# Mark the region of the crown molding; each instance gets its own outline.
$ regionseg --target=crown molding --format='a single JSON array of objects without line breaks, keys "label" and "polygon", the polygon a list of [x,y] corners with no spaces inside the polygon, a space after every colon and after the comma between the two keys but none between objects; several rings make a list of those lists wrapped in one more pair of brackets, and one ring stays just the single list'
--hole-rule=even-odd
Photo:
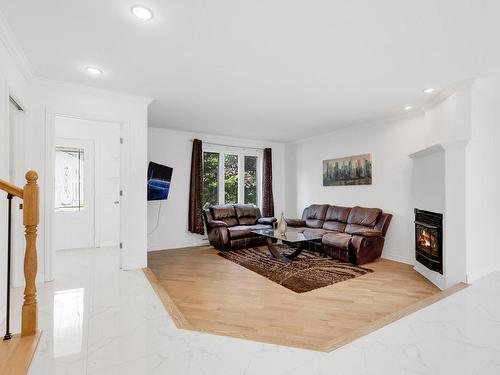
[{"label": "crown molding", "polygon": [[4,15],[0,11],[0,39],[14,62],[19,70],[27,81],[31,82],[34,76],[34,72],[32,67],[22,49],[9,24]]},{"label": "crown molding", "polygon": [[208,143],[215,142],[226,142],[230,143],[234,141],[234,145],[230,145],[230,147],[245,148],[245,147],[252,148],[258,148],[273,147],[287,144],[284,142],[272,141],[263,139],[243,138],[224,135],[215,133],[211,133],[191,131],[169,128],[160,127],[153,125],[148,125],[148,132],[152,132],[182,136],[190,138],[199,138],[204,142]]},{"label": "crown molding", "polygon": [[33,86],[37,86],[43,88],[57,90],[63,90],[72,91],[77,93],[91,95],[101,97],[125,100],[137,103],[148,105],[154,100],[154,98],[135,95],[97,88],[80,84],[35,77],[33,77],[32,82]]},{"label": "crown molding", "polygon": [[431,99],[425,102],[420,108],[421,111],[426,112],[430,110],[440,104],[453,95],[459,92],[470,92],[472,86],[476,80],[475,78],[470,78],[465,80],[452,84],[448,86],[442,90]]}]

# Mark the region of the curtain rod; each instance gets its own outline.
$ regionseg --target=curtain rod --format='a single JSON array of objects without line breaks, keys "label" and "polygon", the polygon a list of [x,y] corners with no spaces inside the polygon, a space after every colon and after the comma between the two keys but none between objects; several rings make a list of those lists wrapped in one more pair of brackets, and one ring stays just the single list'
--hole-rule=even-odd
[{"label": "curtain rod", "polygon": [[[264,148],[253,147],[247,146],[237,146],[225,144],[215,143],[210,142],[206,142],[202,141],[203,144],[207,144],[210,145],[227,147],[242,148],[260,150],[264,150]],[[193,142],[193,140],[190,141]]]}]

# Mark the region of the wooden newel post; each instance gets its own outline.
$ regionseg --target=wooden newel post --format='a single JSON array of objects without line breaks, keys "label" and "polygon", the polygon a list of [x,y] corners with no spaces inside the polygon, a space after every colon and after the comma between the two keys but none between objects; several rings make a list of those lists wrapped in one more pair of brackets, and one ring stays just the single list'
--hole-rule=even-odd
[{"label": "wooden newel post", "polygon": [[22,315],[21,336],[34,335],[37,331],[37,311],[36,288],[35,282],[37,271],[37,252],[36,247],[37,231],[37,227],[39,223],[39,188],[37,184],[38,174],[34,171],[28,171],[25,176],[28,183],[24,186],[23,203],[23,223],[25,227],[25,235],[26,247],[24,261],[24,273],[26,286],[24,292],[24,302],[22,308]]}]

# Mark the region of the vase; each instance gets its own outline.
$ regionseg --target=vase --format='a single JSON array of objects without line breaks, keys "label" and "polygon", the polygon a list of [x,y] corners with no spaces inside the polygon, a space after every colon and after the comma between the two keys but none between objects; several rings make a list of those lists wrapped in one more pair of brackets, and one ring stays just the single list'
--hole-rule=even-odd
[{"label": "vase", "polygon": [[281,211],[281,216],[278,222],[277,231],[279,235],[285,235],[287,231],[287,224],[284,217],[284,213],[282,212]]}]

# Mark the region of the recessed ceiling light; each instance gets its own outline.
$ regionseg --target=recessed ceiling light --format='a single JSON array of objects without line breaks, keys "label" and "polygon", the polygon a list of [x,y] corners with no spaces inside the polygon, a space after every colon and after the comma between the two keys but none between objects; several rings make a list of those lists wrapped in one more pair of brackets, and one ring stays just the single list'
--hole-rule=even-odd
[{"label": "recessed ceiling light", "polygon": [[143,20],[151,20],[153,17],[153,12],[149,9],[143,6],[137,5],[131,7],[131,11],[133,15]]},{"label": "recessed ceiling light", "polygon": [[409,106],[405,106],[404,109],[407,111],[409,111],[413,109],[413,107],[408,105]]},{"label": "recessed ceiling light", "polygon": [[427,88],[422,91],[427,94],[431,93],[435,91],[435,88],[429,87],[431,88]]},{"label": "recessed ceiling light", "polygon": [[104,72],[100,69],[95,67],[86,67],[85,70],[88,73],[92,75],[102,75],[103,73]]}]

